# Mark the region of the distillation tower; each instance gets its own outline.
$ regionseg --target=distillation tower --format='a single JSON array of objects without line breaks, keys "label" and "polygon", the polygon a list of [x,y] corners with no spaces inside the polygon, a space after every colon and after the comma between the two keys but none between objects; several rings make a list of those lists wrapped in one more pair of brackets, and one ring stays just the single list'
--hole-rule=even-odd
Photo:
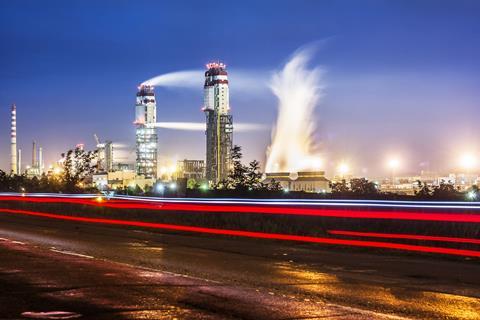
[{"label": "distillation tower", "polygon": [[229,88],[228,75],[225,64],[218,62],[216,63],[210,63],[206,65],[207,69],[205,73],[204,94],[204,111],[206,115],[206,177],[209,182],[216,183],[226,179],[231,169],[231,155],[233,132],[233,121],[232,117],[229,113],[230,109],[229,104]]},{"label": "distillation tower", "polygon": [[136,97],[135,121],[136,129],[136,172],[137,176],[142,176],[148,179],[157,179],[157,143],[158,139],[155,127],[156,119],[156,103],[154,90],[153,86],[141,85],[138,90]]}]

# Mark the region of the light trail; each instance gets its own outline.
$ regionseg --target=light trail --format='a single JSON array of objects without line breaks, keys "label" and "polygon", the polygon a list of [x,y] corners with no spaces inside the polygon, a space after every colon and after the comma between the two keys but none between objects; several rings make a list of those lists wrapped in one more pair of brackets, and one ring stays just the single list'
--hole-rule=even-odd
[{"label": "light trail", "polygon": [[97,218],[93,218],[77,216],[70,216],[41,212],[0,208],[0,212],[61,220],[103,224],[141,227],[167,230],[209,234],[235,236],[253,238],[280,240],[336,245],[389,249],[417,252],[442,254],[469,257],[480,257],[480,251],[427,246],[413,245],[386,242],[340,239],[305,236],[301,236],[285,234],[257,232],[239,230],[221,229],[201,227],[178,225],[147,222],[127,220]]},{"label": "light trail", "polygon": [[247,204],[223,205],[216,202],[202,203],[203,202],[196,203],[188,202],[184,203],[164,201],[156,201],[152,202],[144,201],[120,201],[116,199],[101,202],[90,199],[62,198],[58,199],[49,197],[36,198],[28,197],[11,197],[3,196],[2,200],[29,202],[69,203],[123,209],[137,209],[171,211],[202,212],[213,213],[240,213],[263,214],[286,215],[311,216],[339,218],[374,219],[401,220],[455,222],[480,223],[480,214],[464,213],[438,213],[407,211],[402,211],[358,210],[322,208],[318,208],[282,206],[270,204],[257,205]]},{"label": "light trail", "polygon": [[420,235],[410,234],[385,233],[365,232],[349,231],[341,230],[328,230],[327,233],[334,235],[339,235],[359,237],[383,238],[392,239],[422,240],[427,241],[450,242],[457,243],[480,244],[480,239],[451,237],[439,236]]},{"label": "light trail", "polygon": [[[110,199],[126,200],[146,202],[197,203],[234,204],[270,205],[293,206],[299,205],[306,206],[341,206],[364,207],[406,208],[458,209],[480,210],[480,202],[440,201],[409,201],[387,200],[364,200],[342,199],[251,199],[229,198],[172,198],[150,197],[119,195],[113,195]],[[98,194],[62,194],[32,193],[30,194],[22,194],[27,197],[77,198],[95,198],[99,196]],[[0,193],[0,198],[7,196],[22,196],[20,193]]]},{"label": "light trail", "polygon": [[379,200],[378,202],[370,200],[361,201],[349,200],[314,200],[310,201],[294,199],[274,199],[270,200],[262,199],[231,199],[215,198],[211,199],[169,198],[153,198],[143,197],[141,198],[129,196],[114,196],[113,199],[122,199],[135,201],[162,202],[201,203],[208,202],[219,204],[229,204],[233,205],[238,204],[263,205],[298,206],[331,206],[368,207],[391,208],[413,208],[436,209],[463,209],[480,210],[480,203],[464,202],[431,202],[427,201],[421,202],[397,201],[383,201]]}]

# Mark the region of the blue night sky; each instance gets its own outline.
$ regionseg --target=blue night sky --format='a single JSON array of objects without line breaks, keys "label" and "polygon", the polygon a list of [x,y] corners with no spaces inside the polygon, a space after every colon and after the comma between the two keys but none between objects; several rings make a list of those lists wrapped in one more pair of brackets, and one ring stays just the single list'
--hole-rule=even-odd
[{"label": "blue night sky", "polygon": [[[311,63],[325,69],[325,96],[317,108],[314,122],[318,125],[315,141],[331,166],[341,159],[349,160],[356,172],[381,173],[385,157],[394,153],[404,158],[405,171],[416,172],[429,163],[429,170],[451,170],[455,154],[464,151],[480,152],[480,1],[468,1],[222,1],[0,1],[0,151],[0,168],[7,169],[9,160],[9,105],[17,103],[19,145],[23,150],[24,166],[30,162],[31,141],[35,138],[45,151],[48,164],[57,159],[60,153],[80,142],[93,147],[93,134],[134,148],[134,104],[137,85],[146,79],[169,72],[202,68],[207,61],[220,59],[228,64],[231,76],[236,71],[248,74],[262,89],[250,92],[235,89],[235,82],[231,81],[231,103],[234,121],[273,125],[276,114],[276,100],[264,83],[273,70],[278,70],[299,47],[318,40],[323,43]],[[205,121],[202,111],[202,86],[198,90],[181,88],[157,88],[158,121]],[[205,139],[201,132],[159,130],[160,157],[203,158]],[[270,131],[235,134],[234,143],[242,145],[247,160],[255,158],[264,161],[265,148],[270,143]]]}]

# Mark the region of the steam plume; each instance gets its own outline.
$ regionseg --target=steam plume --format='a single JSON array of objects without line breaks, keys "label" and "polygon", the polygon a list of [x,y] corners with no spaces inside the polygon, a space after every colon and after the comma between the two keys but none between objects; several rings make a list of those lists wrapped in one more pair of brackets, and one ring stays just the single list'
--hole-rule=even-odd
[{"label": "steam plume", "polygon": [[[180,130],[195,131],[206,131],[206,123],[202,122],[156,122],[153,126],[157,128],[170,129]],[[260,124],[246,123],[238,123],[234,124],[234,128],[235,132],[243,132],[252,131],[265,130],[269,128],[264,125]]]},{"label": "steam plume", "polygon": [[158,76],[150,79],[142,83],[142,85],[157,86],[171,87],[192,88],[202,88],[204,76],[204,72],[200,70],[184,70],[186,71],[181,71],[164,74]]},{"label": "steam plume", "polygon": [[322,77],[323,71],[318,67],[311,69],[307,66],[312,54],[312,48],[306,48],[296,52],[286,64],[283,69],[273,74],[270,84],[271,90],[278,99],[278,118],[272,134],[272,142],[267,153],[266,172],[297,172],[303,170],[316,170],[320,165],[318,155],[314,155],[313,148],[312,135],[315,129],[315,124],[313,120],[313,112],[323,93]]},{"label": "steam plume", "polygon": [[[158,87],[168,87],[185,88],[197,90],[201,90],[203,88],[204,74],[205,71],[199,70],[183,70],[160,75],[143,82],[142,85],[146,85]],[[232,85],[229,89],[233,92],[237,92],[242,93],[247,92],[250,94],[262,94],[268,90],[268,72],[256,70],[254,71],[233,69],[229,71],[229,75],[228,76]]]}]

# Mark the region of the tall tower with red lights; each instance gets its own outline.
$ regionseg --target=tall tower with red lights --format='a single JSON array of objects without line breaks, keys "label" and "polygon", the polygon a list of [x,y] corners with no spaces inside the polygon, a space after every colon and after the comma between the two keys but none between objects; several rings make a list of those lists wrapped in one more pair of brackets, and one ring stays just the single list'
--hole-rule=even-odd
[{"label": "tall tower with red lights", "polygon": [[231,154],[233,135],[233,119],[230,114],[229,97],[229,86],[228,75],[225,64],[218,62],[214,62],[206,65],[207,71],[205,72],[204,95],[204,111],[206,115],[206,177],[209,182],[213,184],[219,183],[227,178],[232,166]]},{"label": "tall tower with red lights", "polygon": [[11,174],[19,174],[17,159],[17,147],[16,126],[16,107],[14,103],[11,107],[11,170]]}]

